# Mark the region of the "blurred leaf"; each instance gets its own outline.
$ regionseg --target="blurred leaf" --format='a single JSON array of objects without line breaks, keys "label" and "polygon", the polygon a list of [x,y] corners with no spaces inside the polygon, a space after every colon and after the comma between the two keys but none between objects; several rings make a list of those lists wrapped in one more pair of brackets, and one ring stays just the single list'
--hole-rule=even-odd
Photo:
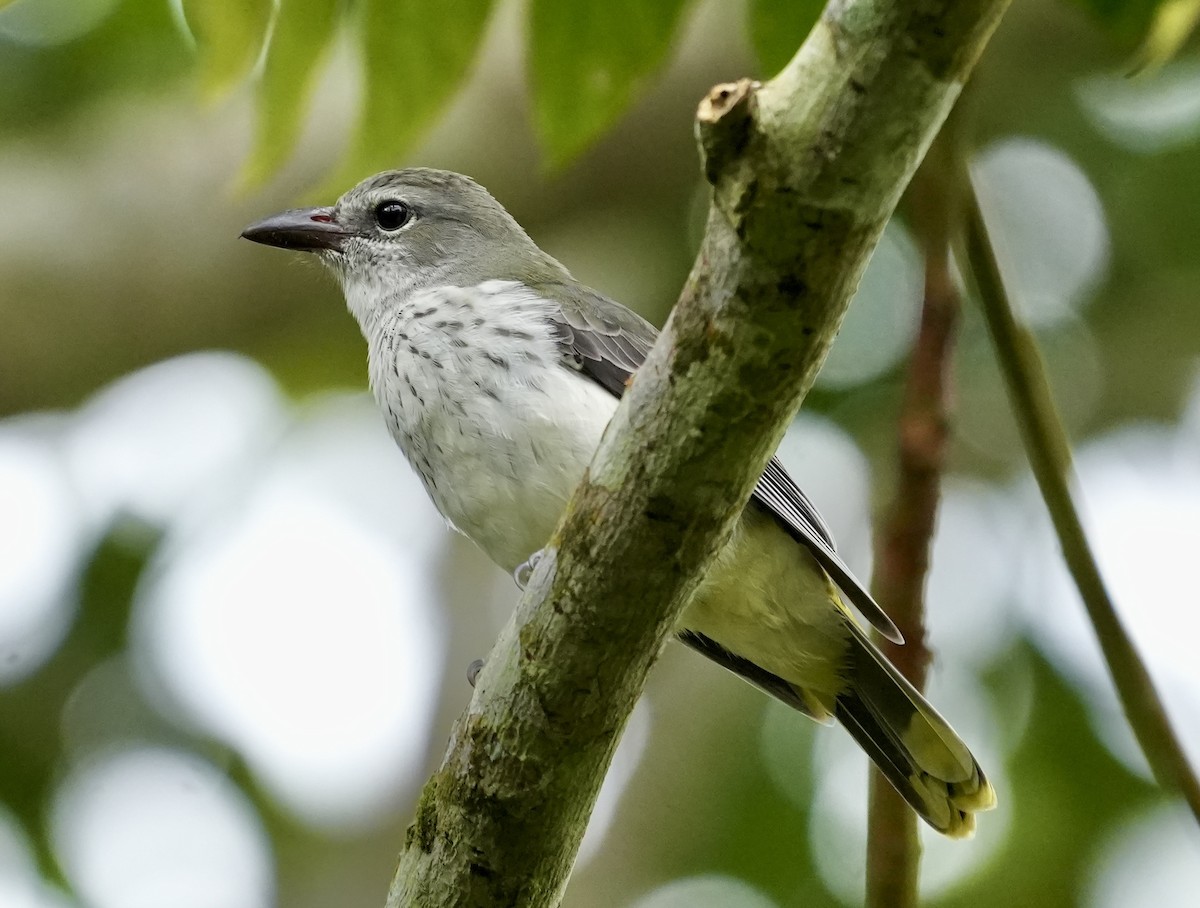
[{"label": "blurred leaf", "polygon": [[1157,9],[1145,40],[1135,57],[1132,68],[1135,72],[1157,69],[1172,59],[1200,23],[1200,0],[1164,0]]},{"label": "blurred leaf", "polygon": [[289,158],[297,141],[307,103],[311,95],[320,63],[336,32],[335,21],[341,6],[334,0],[281,0],[267,52],[262,75],[257,87],[257,118],[255,148],[243,171],[243,183],[249,185],[260,185]]},{"label": "blurred leaf", "polygon": [[193,55],[167,4],[159,0],[123,0],[98,26],[80,38],[58,46],[42,47],[6,41],[0,46],[0,135],[36,128],[87,105],[115,90],[158,93],[169,90],[189,72]]},{"label": "blurred leaf", "polygon": [[211,100],[240,82],[253,67],[263,46],[273,7],[271,0],[183,0],[185,18],[196,39],[199,51],[202,91]]},{"label": "blurred leaf", "polygon": [[627,108],[647,77],[663,62],[685,5],[685,0],[661,0],[652,3],[635,0],[588,0],[578,3],[565,3],[558,0],[533,0],[529,25],[529,48],[536,129],[553,165],[561,165],[579,153]]},{"label": "blurred leaf", "polygon": [[1076,5],[1086,10],[1110,32],[1124,38],[1141,37],[1149,27],[1156,9],[1163,0],[1070,0]]},{"label": "blurred leaf", "polygon": [[367,0],[362,28],[365,55],[366,94],[358,130],[349,156],[332,181],[334,191],[341,191],[368,174],[392,166],[409,147],[429,127],[462,82],[481,42],[492,0],[444,0],[434,4],[419,0]]},{"label": "blurred leaf", "polygon": [[126,649],[135,587],[162,535],[157,528],[122,518],[109,528],[87,560],[78,579],[78,607],[65,638],[50,659],[35,672],[11,687],[0,687],[0,805],[7,806],[32,834],[42,875],[61,885],[65,885],[43,824],[47,821],[47,804],[60,775],[63,709],[82,680],[98,665]]},{"label": "blurred leaf", "polygon": [[771,76],[778,72],[788,63],[819,18],[825,5],[824,0],[752,0],[749,12],[749,29],[752,44],[764,75]]}]

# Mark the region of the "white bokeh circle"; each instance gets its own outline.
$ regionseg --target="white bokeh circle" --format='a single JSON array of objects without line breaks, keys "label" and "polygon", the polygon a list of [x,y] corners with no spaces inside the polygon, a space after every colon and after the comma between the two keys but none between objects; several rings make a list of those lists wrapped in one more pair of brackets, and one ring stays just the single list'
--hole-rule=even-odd
[{"label": "white bokeh circle", "polygon": [[337,396],[315,406],[249,477],[226,488],[220,499],[178,521],[156,555],[138,591],[135,638],[144,657],[144,678],[152,696],[157,684],[207,731],[237,747],[272,794],[307,821],[332,830],[360,828],[388,815],[422,762],[441,680],[444,648],[430,564],[430,545],[445,531],[364,397]]},{"label": "white bokeh circle", "polygon": [[50,816],[51,840],[68,879],[87,905],[97,908],[202,908],[269,908],[273,903],[273,863],[268,840],[254,809],[237,787],[210,765],[192,754],[162,749],[141,748],[108,754],[77,767],[55,793]]},{"label": "white bokeh circle", "polygon": [[733,877],[715,874],[707,874],[674,880],[654,890],[638,899],[630,908],[777,908],[776,902],[746,882]]},{"label": "white bokeh circle", "polygon": [[973,162],[972,175],[1006,284],[1023,319],[1037,327],[1056,323],[1082,304],[1104,275],[1110,258],[1110,243],[1103,206],[1088,177],[1064,152],[1042,141],[1026,137],[1009,137],[986,147]]}]

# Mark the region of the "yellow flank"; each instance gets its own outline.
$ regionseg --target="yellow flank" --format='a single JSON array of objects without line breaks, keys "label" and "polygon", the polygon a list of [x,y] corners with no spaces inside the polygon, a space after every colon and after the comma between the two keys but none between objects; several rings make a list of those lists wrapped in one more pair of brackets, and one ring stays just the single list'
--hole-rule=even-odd
[{"label": "yellow flank", "polygon": [[813,704],[812,716],[821,719],[832,716],[834,698],[845,687],[844,663],[850,635],[847,619],[831,581],[806,548],[790,537],[773,518],[752,507],[747,509],[735,532],[679,622],[681,626],[704,634],[734,653],[749,656],[756,665],[795,684]]}]

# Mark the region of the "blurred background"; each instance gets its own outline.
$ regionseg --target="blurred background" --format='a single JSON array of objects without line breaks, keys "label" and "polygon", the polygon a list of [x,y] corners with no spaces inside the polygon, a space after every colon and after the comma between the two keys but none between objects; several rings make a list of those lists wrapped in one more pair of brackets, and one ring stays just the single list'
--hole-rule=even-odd
[{"label": "blurred background", "polygon": [[[696,101],[717,81],[772,74],[796,47],[811,2],[446,2],[17,0],[0,7],[0,905],[4,908],[247,908],[381,905],[416,795],[470,694],[465,667],[486,653],[518,595],[512,581],[439,520],[365,394],[365,348],[333,282],[313,264],[238,240],[240,228],[264,214],[335,195],[384,165],[421,164],[463,170],[490,187],[541,244],[587,282],[661,323],[691,265],[706,202],[690,128]],[[1200,599],[1193,573],[1200,534],[1200,51],[1194,41],[1129,79],[1157,3],[1016,0],[976,72],[963,111],[982,201],[1018,305],[1037,331],[1077,453],[1081,500],[1105,574],[1195,761],[1200,761]],[[1200,890],[1200,836],[1183,807],[1158,793],[1127,729],[1031,480],[979,316],[968,301],[955,364],[957,416],[929,587],[932,699],[972,745],[1001,795],[970,843],[924,838],[927,904],[1185,908]],[[851,906],[862,899],[867,762],[841,730],[818,728],[681,647],[668,649],[627,729],[594,816],[565,903],[572,908]],[[869,577],[872,519],[892,493],[900,385],[920,306],[923,261],[902,215],[890,225],[828,361],[781,454],[828,519],[850,565]],[[264,28],[288,51],[262,53]]]}]

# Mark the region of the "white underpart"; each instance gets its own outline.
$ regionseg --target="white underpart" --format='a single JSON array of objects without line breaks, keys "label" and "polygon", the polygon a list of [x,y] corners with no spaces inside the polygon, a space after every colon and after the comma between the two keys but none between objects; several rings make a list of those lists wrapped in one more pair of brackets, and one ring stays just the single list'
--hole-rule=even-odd
[{"label": "white underpart", "polygon": [[[546,545],[618,402],[604,388],[566,366],[551,329],[551,313],[557,305],[516,281],[487,281],[472,287],[441,286],[407,295],[393,309],[381,304],[378,286],[346,281],[347,300],[368,339],[370,383],[389,428],[443,516],[509,572]],[[764,514],[753,514],[743,521],[683,616],[680,625],[697,631],[757,664],[814,692],[809,711],[819,716],[841,685],[839,662],[845,647],[846,625],[834,605],[829,581],[810,555]]]},{"label": "white underpart", "polygon": [[551,303],[516,281],[488,281],[473,287],[441,286],[409,296],[400,307],[376,319],[361,319],[369,346],[370,384],[393,436],[422,480],[441,514],[509,572],[546,543],[573,490],[580,480],[618,401],[601,387],[565,367],[550,325]]}]

